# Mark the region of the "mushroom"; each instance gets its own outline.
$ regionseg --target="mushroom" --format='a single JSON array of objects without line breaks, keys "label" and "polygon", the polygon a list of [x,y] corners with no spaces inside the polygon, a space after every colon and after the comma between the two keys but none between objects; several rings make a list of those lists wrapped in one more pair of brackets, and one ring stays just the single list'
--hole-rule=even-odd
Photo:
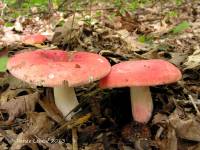
[{"label": "mushroom", "polygon": [[23,37],[22,39],[22,43],[27,44],[31,44],[29,45],[34,44],[40,44],[45,43],[43,42],[47,40],[47,37],[43,35],[39,34],[35,34],[33,35],[28,35]]},{"label": "mushroom", "polygon": [[74,89],[76,87],[81,85],[88,84],[100,79],[105,76],[110,72],[111,67],[108,61],[103,57],[97,54],[86,52],[68,52],[60,50],[35,50],[37,51],[26,52],[17,54],[10,58],[8,62],[7,67],[11,74],[16,77],[26,82],[40,86],[49,87],[54,87],[54,93],[55,103],[58,108],[62,113],[65,116],[75,107],[79,104],[78,103]]},{"label": "mushroom", "polygon": [[182,75],[178,68],[177,68],[172,64],[166,61],[158,59],[154,59],[150,60],[146,60],[128,61],[122,62],[113,66],[112,67],[111,71],[107,76],[100,80],[100,87],[103,88],[109,88],[130,87],[131,102],[132,108],[132,113],[133,117],[137,122],[144,123],[148,122],[151,117],[153,106],[151,94],[149,87],[150,86],[158,85],[167,84],[175,82],[180,79],[181,79]]}]

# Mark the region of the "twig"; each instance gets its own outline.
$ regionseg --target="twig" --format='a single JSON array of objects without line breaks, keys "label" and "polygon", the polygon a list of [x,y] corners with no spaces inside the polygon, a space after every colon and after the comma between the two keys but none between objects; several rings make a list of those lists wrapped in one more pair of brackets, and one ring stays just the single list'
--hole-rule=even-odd
[{"label": "twig", "polygon": [[75,127],[76,128],[72,128],[72,150],[78,150],[78,144],[77,140],[78,142],[77,128]]},{"label": "twig", "polygon": [[[101,8],[91,9],[91,11],[105,10],[113,10],[117,8],[111,7],[108,8]],[[88,11],[88,9],[78,9],[75,11],[79,12]],[[63,4],[61,4],[58,8],[59,11],[62,7],[63,6],[65,5]],[[70,12],[74,11],[71,9],[67,9],[69,10],[64,10]]]},{"label": "twig", "polygon": [[159,139],[164,130],[164,129],[161,125],[157,132],[155,138],[157,141]]},{"label": "twig", "polygon": [[90,0],[89,3],[90,7],[89,5],[90,9],[89,7],[90,11],[89,9],[90,15],[91,18],[92,16],[92,0]]},{"label": "twig", "polygon": [[[7,134],[8,133],[4,130],[0,128],[1,137],[2,135],[7,141],[10,145],[12,145],[14,141],[16,138],[17,137],[12,137],[11,135]],[[13,140],[13,138],[14,138],[14,139]]]},{"label": "twig", "polygon": [[[191,104],[192,102],[191,101],[183,100],[177,100],[176,99],[177,103],[182,104]],[[196,101],[198,102],[193,102],[197,105],[200,105],[200,100]]]},{"label": "twig", "polygon": [[[76,9],[76,7],[73,13],[73,17],[72,20],[71,29],[70,33],[69,40],[71,40],[72,33],[75,19]],[[69,50],[70,46],[68,43],[67,49]]]},{"label": "twig", "polygon": [[198,116],[200,116],[200,112],[195,102],[194,101],[193,97],[190,95],[188,95],[190,100],[192,103],[196,111]]},{"label": "twig", "polygon": [[60,127],[50,134],[50,137],[56,137],[60,135],[66,131],[66,129],[71,129],[80,125],[81,124],[82,124],[87,121],[88,121],[91,116],[91,113],[89,113],[85,115],[80,118],[76,119],[73,119],[67,122]]},{"label": "twig", "polygon": [[4,16],[4,12],[5,8],[8,8],[6,3],[4,3],[0,1],[0,5],[1,15],[2,18]]}]

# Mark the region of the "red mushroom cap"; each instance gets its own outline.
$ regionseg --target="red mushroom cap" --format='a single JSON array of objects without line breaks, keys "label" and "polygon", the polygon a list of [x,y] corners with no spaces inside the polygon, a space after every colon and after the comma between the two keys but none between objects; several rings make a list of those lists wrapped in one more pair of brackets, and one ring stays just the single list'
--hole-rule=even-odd
[{"label": "red mushroom cap", "polygon": [[172,64],[166,61],[157,59],[154,59],[150,60],[146,60],[130,61],[122,62],[113,66],[112,67],[111,71],[107,76],[100,80],[100,87],[103,88],[126,87],[137,86],[146,86],[159,85],[176,82],[178,80],[182,77],[181,73],[177,67],[176,67]]},{"label": "red mushroom cap", "polygon": [[43,35],[37,34],[33,35],[28,35],[23,37],[22,42],[26,44],[40,44],[44,43],[45,40],[47,40],[47,37]]},{"label": "red mushroom cap", "polygon": [[86,52],[68,52],[60,50],[35,50],[37,51],[26,52],[17,54],[10,58],[8,62],[7,67],[11,74],[20,79],[29,83],[49,87],[60,86],[66,84],[70,87],[74,87],[80,85],[87,84],[96,80],[98,80],[107,75],[110,71],[111,67],[108,61],[103,57],[97,54]]}]

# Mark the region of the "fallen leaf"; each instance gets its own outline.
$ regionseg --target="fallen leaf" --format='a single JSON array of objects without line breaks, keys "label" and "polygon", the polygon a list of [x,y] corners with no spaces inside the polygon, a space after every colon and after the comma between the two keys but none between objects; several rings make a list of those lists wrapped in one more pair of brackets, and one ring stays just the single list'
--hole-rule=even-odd
[{"label": "fallen leaf", "polygon": [[28,145],[28,147],[29,147],[33,150],[38,150],[36,143],[31,142],[29,139],[30,138],[29,135],[28,135],[24,133],[20,133],[15,141],[10,148],[10,150],[20,150],[23,146]]},{"label": "fallen leaf", "polygon": [[186,67],[186,69],[195,69],[200,68],[200,47],[198,47],[198,49],[194,51],[194,53],[188,57],[188,59],[184,64]]},{"label": "fallen leaf", "polygon": [[153,116],[152,124],[153,123],[154,124],[165,123],[168,119],[167,115],[159,113],[157,113],[157,114]]},{"label": "fallen leaf", "polygon": [[[49,149],[50,150],[66,150],[66,149],[63,145],[59,144],[47,144]],[[70,149],[69,148],[69,150],[70,150]]]},{"label": "fallen leaf", "polygon": [[13,32],[15,31],[11,31],[14,29],[12,28],[14,27],[3,27],[3,30],[4,34],[2,38],[1,37],[1,42],[8,44],[6,45],[11,45],[12,44],[20,41],[21,40],[21,36]]},{"label": "fallen leaf", "polygon": [[10,145],[13,144],[13,143],[16,139],[17,138],[17,134],[12,130],[4,130],[0,129],[0,142],[2,142],[4,140],[10,144]]},{"label": "fallen leaf", "polygon": [[178,113],[177,115],[176,110],[174,113],[169,116],[169,121],[170,125],[174,128],[178,137],[184,139],[195,141],[196,141],[200,142],[200,132],[199,128],[200,126],[200,122],[196,119],[198,118],[190,118],[184,119],[184,120],[179,118]]},{"label": "fallen leaf", "polygon": [[94,143],[96,144],[91,144],[87,146],[85,146],[85,148],[81,150],[105,150],[105,149],[102,143]]},{"label": "fallen leaf", "polygon": [[170,61],[168,62],[170,62],[176,65],[176,66],[180,66],[185,60],[187,57],[187,55],[183,53],[179,53],[174,52],[170,53],[170,54],[172,58],[168,60]]},{"label": "fallen leaf", "polygon": [[2,92],[0,102],[1,106],[2,105],[6,103],[10,100],[18,96],[18,94],[23,93],[29,93],[27,94],[31,93],[31,90],[29,89],[23,89],[23,88],[12,90],[10,88],[6,90],[7,91]]},{"label": "fallen leaf", "polygon": [[36,103],[37,103],[39,98],[39,94],[40,93],[36,92],[35,93],[23,96],[20,96],[12,99],[4,104],[0,106],[0,110],[2,110],[6,111],[9,115],[8,123],[9,122],[10,122],[14,120],[15,118],[20,116],[28,112],[33,111],[34,111]]},{"label": "fallen leaf", "polygon": [[14,143],[12,144],[11,149],[12,150],[16,150],[20,149],[24,146],[26,145],[30,147],[35,147],[36,143],[42,145],[48,142],[46,139],[51,131],[54,125],[54,124],[50,119],[45,112],[38,113],[36,112],[31,112],[27,114],[29,122],[28,122],[27,126],[28,128],[24,131],[20,133]]},{"label": "fallen leaf", "polygon": [[165,18],[159,22],[157,22],[151,25],[151,26],[153,29],[154,30],[152,34],[155,36],[160,36],[168,32],[172,27],[167,24],[166,21],[167,18]]},{"label": "fallen leaf", "polygon": [[148,44],[142,43],[137,40],[138,35],[137,34],[131,35],[127,30],[123,29],[124,30],[118,30],[117,33],[119,33],[122,39],[126,42],[127,42],[127,47],[133,51],[138,51],[145,48]]},{"label": "fallen leaf", "polygon": [[14,22],[14,27],[15,31],[22,32],[23,31],[23,27],[22,23],[24,22],[25,18],[21,16],[20,16],[18,17],[17,18],[15,24]]},{"label": "fallen leaf", "polygon": [[8,59],[8,56],[4,56],[0,57],[0,72],[4,72],[8,69],[6,67]]},{"label": "fallen leaf", "polygon": [[183,32],[185,30],[190,27],[190,24],[186,21],[184,21],[182,22],[176,26],[170,31],[173,31],[171,32],[175,34]]},{"label": "fallen leaf", "polygon": [[63,44],[70,42],[71,40],[75,40],[75,39],[80,36],[78,35],[80,34],[78,29],[79,29],[82,24],[83,26],[83,21],[80,21],[81,16],[79,16],[81,15],[77,13],[71,16],[66,19],[64,24],[63,27],[59,27],[55,29],[55,33],[52,39],[52,43],[54,43],[58,44],[62,42],[63,42]]},{"label": "fallen leaf", "polygon": [[188,149],[191,150],[200,150],[200,144],[198,144],[192,149]]},{"label": "fallen leaf", "polygon": [[26,134],[27,133],[31,135],[37,135],[39,137],[43,137],[47,136],[44,134],[47,134],[52,131],[51,130],[54,124],[50,119],[46,113],[44,112],[39,113],[35,112],[31,112],[27,114],[28,116],[29,123],[28,127],[30,127],[26,130]]},{"label": "fallen leaf", "polygon": [[21,93],[25,93],[24,94],[28,93],[28,94],[33,92],[32,88],[31,88],[30,84],[27,83],[12,76],[8,74],[6,74],[2,77],[4,78],[0,78],[0,84],[3,88],[3,86],[7,87],[6,90],[2,90],[0,97],[0,105],[1,105],[13,98],[18,96],[22,96]]},{"label": "fallen leaf", "polygon": [[175,130],[171,127],[169,126],[167,129],[167,134],[165,138],[161,140],[156,139],[158,140],[157,141],[160,147],[160,150],[177,150],[177,139]]},{"label": "fallen leaf", "polygon": [[9,84],[9,89],[15,89],[22,88],[26,88],[30,89],[31,88],[30,84],[27,83],[23,81],[16,78],[9,74],[7,74],[3,77],[5,78],[0,78],[0,84],[1,86],[7,84]]},{"label": "fallen leaf", "polygon": [[46,112],[48,116],[52,118],[52,119],[58,123],[60,123],[64,121],[62,115],[59,111],[54,102],[50,100],[45,99],[43,100],[39,100],[39,103],[41,106]]},{"label": "fallen leaf", "polygon": [[3,150],[8,150],[8,145],[6,143],[2,142],[0,144],[0,149]]}]

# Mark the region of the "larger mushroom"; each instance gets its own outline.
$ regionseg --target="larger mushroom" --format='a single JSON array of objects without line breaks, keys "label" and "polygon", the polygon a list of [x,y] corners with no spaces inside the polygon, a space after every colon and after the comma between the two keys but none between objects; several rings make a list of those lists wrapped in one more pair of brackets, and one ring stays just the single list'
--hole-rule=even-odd
[{"label": "larger mushroom", "polygon": [[35,50],[37,51],[26,52],[17,54],[10,58],[8,62],[7,67],[11,74],[18,78],[31,84],[34,84],[39,86],[50,87],[54,87],[54,94],[55,102],[58,108],[62,113],[65,116],[75,107],[79,104],[78,103],[74,89],[76,87],[82,85],[87,84],[100,79],[108,74],[111,68],[109,62],[103,57],[97,54],[86,52],[67,52],[60,50]]},{"label": "larger mushroom", "polygon": [[154,60],[146,60],[130,61],[122,62],[113,66],[112,67],[111,71],[107,76],[100,80],[100,87],[103,88],[129,87],[130,87],[130,91],[132,108],[132,113],[133,117],[137,122],[144,123],[148,122],[151,116],[153,108],[153,106],[151,94],[149,87],[150,86],[158,85],[167,84],[175,82],[180,79],[181,79],[182,75],[178,68],[177,68],[172,64],[166,61],[157,59],[152,59]]}]

